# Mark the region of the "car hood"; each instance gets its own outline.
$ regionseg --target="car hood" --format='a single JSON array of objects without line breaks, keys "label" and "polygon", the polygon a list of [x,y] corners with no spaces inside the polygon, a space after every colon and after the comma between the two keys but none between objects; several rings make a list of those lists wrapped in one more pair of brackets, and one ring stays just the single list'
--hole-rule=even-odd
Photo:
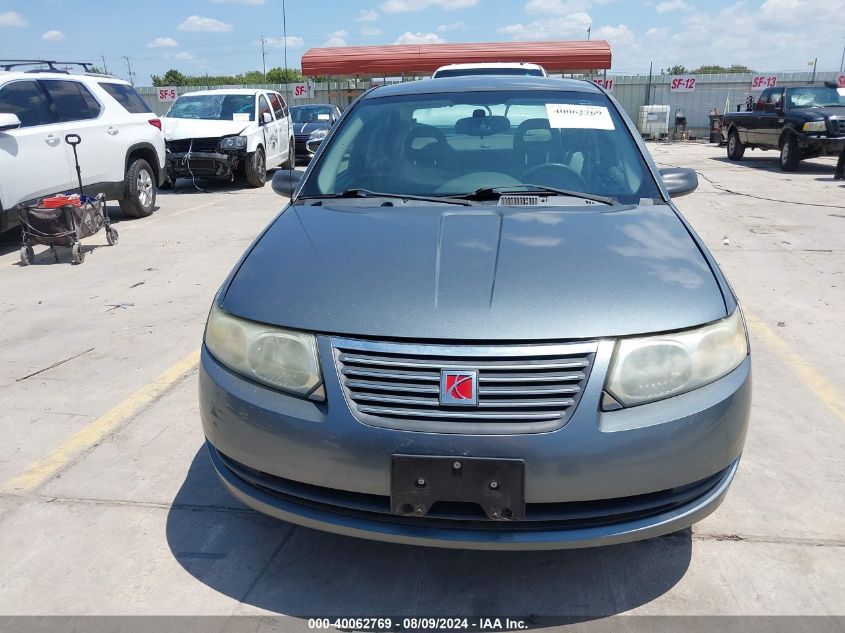
[{"label": "car hood", "polygon": [[166,140],[177,140],[189,138],[213,138],[239,134],[253,123],[249,121],[233,121],[225,120],[221,121],[211,120],[185,119],[166,117],[162,119]]},{"label": "car hood", "polygon": [[301,123],[294,123],[293,125],[294,135],[300,135],[309,134],[316,130],[329,128],[331,124],[327,121],[315,121],[317,122]]},{"label": "car hood", "polygon": [[352,208],[340,206],[291,206],[274,221],[243,261],[224,296],[222,309],[248,319],[295,329],[377,338],[500,340],[580,339],[682,329],[725,317],[725,303],[713,272],[682,222],[669,206],[643,206],[596,212],[595,207],[535,211],[490,207],[466,208],[451,206]]}]

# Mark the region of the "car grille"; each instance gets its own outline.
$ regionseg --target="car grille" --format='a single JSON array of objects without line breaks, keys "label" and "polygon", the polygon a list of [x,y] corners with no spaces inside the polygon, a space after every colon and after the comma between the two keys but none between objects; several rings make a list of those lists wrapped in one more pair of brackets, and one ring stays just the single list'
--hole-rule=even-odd
[{"label": "car grille", "polygon": [[705,496],[722,483],[731,467],[693,483],[656,492],[632,496],[597,500],[550,503],[526,503],[524,521],[499,521],[488,518],[477,504],[460,502],[439,502],[433,505],[429,513],[422,517],[391,514],[390,496],[343,491],[289,480],[253,469],[232,459],[209,446],[232,473],[240,479],[280,499],[306,507],[347,516],[413,527],[527,531],[582,529],[645,519],[685,506]]},{"label": "car grille", "polygon": [[[396,429],[451,433],[519,433],[546,432],[563,426],[575,410],[587,381],[597,345],[595,342],[577,344],[494,346],[487,347],[398,344],[334,338],[333,343],[334,357],[340,381],[349,407],[358,420],[370,425]],[[444,369],[478,370],[478,405],[470,407],[441,405],[440,400],[440,372]]]},{"label": "car grille", "polygon": [[834,129],[838,130],[838,134],[845,134],[845,117],[840,119],[834,119],[831,121],[833,125]]},{"label": "car grille", "polygon": [[306,143],[309,139],[310,138],[310,134],[301,134],[303,135],[296,134],[298,135],[294,135],[295,141],[298,143]]},{"label": "car grille", "polygon": [[183,139],[167,141],[166,144],[168,150],[175,153],[185,153],[189,151],[198,152],[216,152],[220,139],[218,138],[197,138],[193,139]]}]

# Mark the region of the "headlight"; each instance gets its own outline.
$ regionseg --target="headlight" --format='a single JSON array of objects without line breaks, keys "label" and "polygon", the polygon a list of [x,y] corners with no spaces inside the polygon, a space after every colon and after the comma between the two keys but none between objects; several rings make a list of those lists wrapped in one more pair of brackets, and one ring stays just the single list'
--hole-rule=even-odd
[{"label": "headlight", "polygon": [[247,143],[246,137],[242,136],[230,136],[222,139],[219,144],[219,149],[242,149],[246,147]]},{"label": "headlight", "polygon": [[622,339],[617,341],[611,366],[606,383],[606,391],[625,407],[659,400],[698,388],[725,376],[741,364],[748,352],[745,327],[739,307],[732,315],[718,322],[693,330],[671,334],[639,338]]},{"label": "headlight", "polygon": [[328,130],[324,129],[318,129],[311,132],[309,136],[309,140],[320,140],[325,139],[328,134]]},{"label": "headlight", "polygon": [[826,132],[827,130],[826,121],[813,121],[811,122],[805,122],[802,127],[802,131],[807,132]]},{"label": "headlight", "polygon": [[317,353],[316,340],[313,335],[269,326],[239,318],[225,313],[214,305],[210,312],[205,333],[205,344],[213,356],[222,364],[230,369],[262,384],[314,400],[325,400]]}]

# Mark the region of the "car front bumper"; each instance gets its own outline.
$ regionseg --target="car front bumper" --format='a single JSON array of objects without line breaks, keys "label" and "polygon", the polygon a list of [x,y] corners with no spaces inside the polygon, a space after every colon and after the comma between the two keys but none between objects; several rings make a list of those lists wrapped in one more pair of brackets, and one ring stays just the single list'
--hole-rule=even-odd
[{"label": "car front bumper", "polygon": [[246,157],[245,151],[235,151],[228,152],[204,152],[176,153],[168,151],[166,165],[167,179],[174,183],[176,178],[187,178],[196,177],[229,180],[233,179],[236,172],[243,163]]},{"label": "car front bumper", "polygon": [[[374,427],[358,421],[348,409],[335,368],[323,361],[327,402],[316,403],[284,395],[251,382],[225,369],[204,348],[200,368],[200,410],[212,462],[224,486],[237,498],[256,510],[297,524],[346,535],[400,543],[470,549],[552,549],[596,546],[649,538],[686,528],[718,508],[737,469],[746,433],[751,397],[750,357],[732,373],[705,387],[663,401],[613,412],[600,412],[599,402],[614,343],[600,342],[591,374],[575,414],[563,427],[553,432],[504,435],[464,435],[416,432]],[[525,521],[494,521],[482,516],[401,516],[389,513],[391,456],[405,454],[522,459],[525,463]],[[320,358],[332,359],[331,337],[319,336]]]},{"label": "car front bumper", "polygon": [[804,134],[799,137],[799,146],[801,149],[808,150],[821,155],[839,155],[845,148],[845,136],[838,136],[814,135]]}]

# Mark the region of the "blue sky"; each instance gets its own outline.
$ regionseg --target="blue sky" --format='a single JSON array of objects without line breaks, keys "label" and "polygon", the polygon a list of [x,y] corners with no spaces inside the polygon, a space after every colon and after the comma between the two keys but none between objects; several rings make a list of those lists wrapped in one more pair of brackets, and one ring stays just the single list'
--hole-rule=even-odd
[{"label": "blue sky", "polygon": [[[405,43],[495,41],[542,39],[585,39],[588,25],[594,38],[607,39],[613,47],[613,73],[647,72],[651,60],[656,70],[680,63],[689,67],[707,63],[744,64],[759,70],[808,70],[807,62],[818,56],[818,70],[838,70],[845,39],[845,26],[835,27],[845,13],[845,0],[580,0],[286,0],[289,66],[298,66],[301,54],[311,47]],[[123,2],[100,0],[0,0],[0,57],[89,60],[101,65],[104,54],[109,71],[126,79],[125,55],[130,57],[137,85],[150,85],[150,76],[174,67],[188,74],[232,73],[261,68],[259,37],[267,38],[267,67],[282,66],[282,0],[202,0]]]}]

